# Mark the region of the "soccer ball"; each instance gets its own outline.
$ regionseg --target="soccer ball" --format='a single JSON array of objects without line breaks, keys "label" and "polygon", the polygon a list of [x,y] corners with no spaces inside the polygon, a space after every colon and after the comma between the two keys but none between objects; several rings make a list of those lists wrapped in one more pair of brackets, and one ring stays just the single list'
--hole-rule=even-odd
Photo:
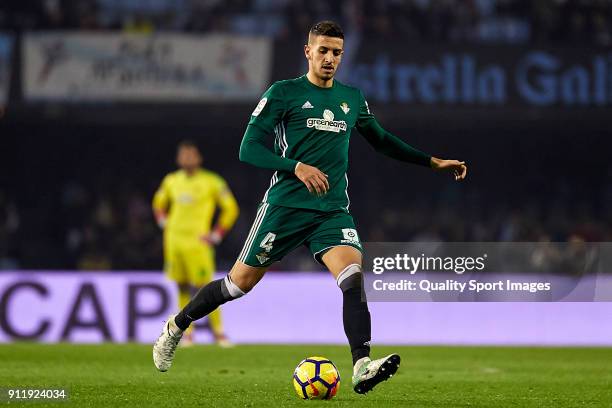
[{"label": "soccer ball", "polygon": [[293,375],[293,384],[298,396],[303,399],[332,399],[336,394],[340,385],[340,375],[335,365],[327,358],[314,356],[307,358],[301,361],[296,368]]}]

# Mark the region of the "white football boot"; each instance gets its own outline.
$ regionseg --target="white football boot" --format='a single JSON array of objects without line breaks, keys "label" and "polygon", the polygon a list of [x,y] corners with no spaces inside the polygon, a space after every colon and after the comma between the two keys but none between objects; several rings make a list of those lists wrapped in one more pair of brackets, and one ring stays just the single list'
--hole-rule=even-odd
[{"label": "white football boot", "polygon": [[171,366],[174,358],[175,351],[182,337],[183,333],[176,325],[174,321],[175,315],[171,315],[168,319],[161,333],[153,347],[153,360],[155,365],[159,371],[164,372],[168,370]]},{"label": "white football boot", "polygon": [[397,354],[392,354],[383,358],[375,360],[371,360],[368,356],[357,361],[354,368],[354,373],[352,380],[354,391],[360,394],[364,394],[370,391],[379,383],[388,379],[393,376],[399,368],[400,362],[400,356]]}]

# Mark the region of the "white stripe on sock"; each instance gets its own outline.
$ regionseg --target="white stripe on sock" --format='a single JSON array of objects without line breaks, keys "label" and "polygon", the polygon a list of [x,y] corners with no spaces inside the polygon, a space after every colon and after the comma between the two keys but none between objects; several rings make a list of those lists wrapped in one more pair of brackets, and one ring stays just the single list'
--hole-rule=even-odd
[{"label": "white stripe on sock", "polygon": [[351,276],[357,273],[361,273],[362,269],[360,265],[358,264],[351,264],[346,267],[337,277],[337,284],[340,288],[341,283],[346,279]]}]

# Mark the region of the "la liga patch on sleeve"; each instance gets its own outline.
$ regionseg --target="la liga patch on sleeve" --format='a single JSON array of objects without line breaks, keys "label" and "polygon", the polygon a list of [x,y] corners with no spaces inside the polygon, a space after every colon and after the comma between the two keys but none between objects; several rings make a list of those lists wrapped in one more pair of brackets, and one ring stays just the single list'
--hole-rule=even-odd
[{"label": "la liga patch on sleeve", "polygon": [[261,112],[265,106],[267,102],[267,98],[263,97],[259,102],[251,115],[257,117]]}]

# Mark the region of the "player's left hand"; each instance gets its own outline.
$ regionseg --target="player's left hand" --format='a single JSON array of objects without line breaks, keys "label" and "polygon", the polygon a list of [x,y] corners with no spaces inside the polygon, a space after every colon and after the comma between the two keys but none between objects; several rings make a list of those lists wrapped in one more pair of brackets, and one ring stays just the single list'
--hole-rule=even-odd
[{"label": "player's left hand", "polygon": [[156,210],[154,214],[156,222],[160,229],[164,229],[167,223],[167,216],[165,212],[160,210]]},{"label": "player's left hand", "polygon": [[452,160],[445,160],[432,157],[431,160],[431,166],[434,170],[441,171],[447,171],[452,172],[454,176],[456,181],[460,181],[466,178],[467,172],[467,167],[464,161]]},{"label": "player's left hand", "polygon": [[216,245],[220,244],[222,240],[224,235],[224,231],[220,228],[215,228],[214,230],[209,233],[202,236],[200,237],[201,241],[207,244],[212,245]]}]

